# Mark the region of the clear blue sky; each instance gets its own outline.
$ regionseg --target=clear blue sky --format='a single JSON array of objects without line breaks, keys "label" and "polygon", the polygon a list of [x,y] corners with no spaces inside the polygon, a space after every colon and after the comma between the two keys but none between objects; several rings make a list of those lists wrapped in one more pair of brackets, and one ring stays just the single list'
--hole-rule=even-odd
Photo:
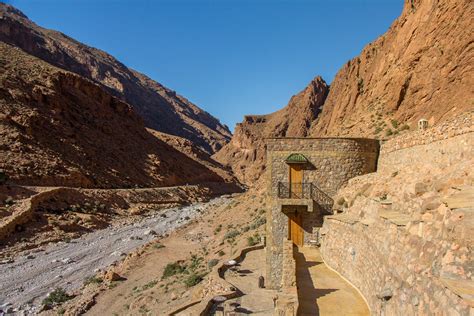
[{"label": "clear blue sky", "polygon": [[320,75],[330,84],[341,65],[358,55],[363,47],[385,32],[396,17],[402,12],[403,0],[174,0],[139,1],[109,0],[11,0],[7,2],[20,9],[32,20],[43,27],[58,30],[82,42],[106,51],[128,66],[144,73],[159,82],[183,95],[218,118],[232,129],[247,114],[263,114],[275,111],[286,105],[290,97],[304,88],[313,77]]}]

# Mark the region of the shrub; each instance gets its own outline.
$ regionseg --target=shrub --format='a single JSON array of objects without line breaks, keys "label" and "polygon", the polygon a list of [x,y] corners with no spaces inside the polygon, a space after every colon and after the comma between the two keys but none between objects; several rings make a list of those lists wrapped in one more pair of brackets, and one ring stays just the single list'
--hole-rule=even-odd
[{"label": "shrub", "polygon": [[346,202],[345,201],[344,197],[340,197],[337,201],[337,205],[341,206],[342,205]]},{"label": "shrub", "polygon": [[218,264],[219,260],[217,259],[211,259],[208,263],[208,265],[209,269],[210,269]]},{"label": "shrub", "polygon": [[391,136],[393,133],[391,129],[390,128],[386,130],[386,136]]},{"label": "shrub", "polygon": [[13,205],[14,203],[14,199],[10,196],[9,196],[4,200],[6,201],[4,201],[6,205]]},{"label": "shrub", "polygon": [[255,229],[261,226],[266,223],[266,219],[264,217],[260,217],[256,219],[250,226],[251,229]]},{"label": "shrub", "polygon": [[142,289],[143,290],[145,290],[153,287],[159,282],[155,280],[154,280],[152,281],[151,281],[143,286]]},{"label": "shrub", "polygon": [[221,249],[218,253],[219,256],[224,256],[225,254],[226,253],[222,250]]},{"label": "shrub", "polygon": [[167,264],[164,270],[162,278],[164,279],[184,272],[185,271],[185,267],[181,266],[179,263],[175,262],[176,263],[171,263]]},{"label": "shrub", "polygon": [[358,81],[358,91],[361,93],[363,93],[364,89],[364,81],[361,77]]},{"label": "shrub", "polygon": [[395,129],[397,129],[399,125],[399,123],[396,119],[392,119],[391,122],[392,127]]},{"label": "shrub", "polygon": [[375,135],[376,134],[380,133],[383,129],[380,127],[376,127],[374,131]]},{"label": "shrub", "polygon": [[214,233],[215,234],[219,233],[222,229],[222,224],[220,224],[215,228]]},{"label": "shrub", "polygon": [[407,124],[405,124],[400,127],[400,131],[409,130],[410,128],[411,127]]},{"label": "shrub", "polygon": [[56,288],[53,292],[49,293],[49,294],[42,302],[42,303],[45,307],[50,308],[54,306],[55,305],[63,303],[73,298],[73,296],[67,294],[65,290],[62,288]]},{"label": "shrub", "polygon": [[202,257],[197,257],[196,255],[192,255],[191,258],[191,263],[188,268],[190,269],[188,270],[194,271],[198,268],[200,263],[203,259]]},{"label": "shrub", "polygon": [[191,287],[196,285],[202,281],[203,279],[203,277],[202,276],[198,274],[193,273],[187,277],[184,282],[184,283],[187,287]]},{"label": "shrub", "polygon": [[84,285],[95,284],[101,284],[103,281],[103,279],[99,277],[94,276],[90,276],[92,277],[87,278],[84,283]]},{"label": "shrub", "polygon": [[257,245],[260,241],[260,238],[258,234],[253,235],[255,236],[249,236],[247,239],[248,246],[253,246]]},{"label": "shrub", "polygon": [[225,233],[227,234],[224,235],[224,239],[229,239],[237,237],[241,233],[237,230],[231,230]]},{"label": "shrub", "polygon": [[160,249],[166,247],[162,244],[160,243],[156,243],[152,246],[156,249]]}]

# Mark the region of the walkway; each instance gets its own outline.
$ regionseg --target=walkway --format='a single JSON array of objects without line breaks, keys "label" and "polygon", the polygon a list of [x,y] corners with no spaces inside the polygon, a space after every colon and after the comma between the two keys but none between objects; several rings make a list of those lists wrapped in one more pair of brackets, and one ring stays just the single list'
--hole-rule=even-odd
[{"label": "walkway", "polygon": [[258,278],[265,275],[265,252],[264,248],[259,250],[251,251],[248,253],[236,272],[227,271],[225,274],[225,279],[242,291],[243,295],[237,298],[227,301],[226,304],[237,306],[235,309],[235,315],[247,315],[245,314],[265,315],[272,316],[274,311],[273,298],[276,294],[276,291],[271,290],[258,287]]},{"label": "walkway", "polygon": [[323,262],[318,248],[308,247],[301,247],[295,250],[297,277],[298,294],[299,304],[298,315],[302,316],[331,315],[370,315],[367,305],[356,289],[343,279]]}]

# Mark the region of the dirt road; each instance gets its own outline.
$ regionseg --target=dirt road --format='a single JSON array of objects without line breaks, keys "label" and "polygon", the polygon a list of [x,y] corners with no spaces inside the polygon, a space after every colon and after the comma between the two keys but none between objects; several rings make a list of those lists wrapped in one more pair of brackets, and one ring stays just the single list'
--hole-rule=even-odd
[{"label": "dirt road", "polygon": [[167,234],[218,205],[230,203],[231,197],[219,197],[208,202],[194,204],[189,206],[173,208],[150,213],[138,222],[115,226],[87,234],[68,243],[62,242],[50,245],[35,253],[25,253],[17,257],[14,262],[0,264],[0,309],[13,311],[19,314],[29,314],[37,311],[43,298],[51,291],[58,287],[62,287],[68,291],[74,290],[80,287],[86,278],[95,274],[98,269],[103,269],[135,249],[160,235]]}]

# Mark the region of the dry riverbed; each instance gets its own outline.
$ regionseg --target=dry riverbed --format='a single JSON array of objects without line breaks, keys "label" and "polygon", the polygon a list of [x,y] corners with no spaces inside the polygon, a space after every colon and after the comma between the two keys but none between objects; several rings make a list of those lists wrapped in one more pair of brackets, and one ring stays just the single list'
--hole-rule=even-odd
[{"label": "dry riverbed", "polygon": [[205,203],[198,203],[188,206],[171,208],[148,213],[144,218],[138,221],[113,226],[84,235],[67,243],[61,242],[31,251],[26,251],[18,255],[13,262],[5,261],[0,264],[0,309],[17,314],[29,314],[38,312],[42,301],[48,293],[60,286],[69,292],[81,287],[86,279],[109,266],[137,248],[149,242],[158,236],[164,236],[216,207],[229,204],[232,200],[229,196],[217,198]]}]

